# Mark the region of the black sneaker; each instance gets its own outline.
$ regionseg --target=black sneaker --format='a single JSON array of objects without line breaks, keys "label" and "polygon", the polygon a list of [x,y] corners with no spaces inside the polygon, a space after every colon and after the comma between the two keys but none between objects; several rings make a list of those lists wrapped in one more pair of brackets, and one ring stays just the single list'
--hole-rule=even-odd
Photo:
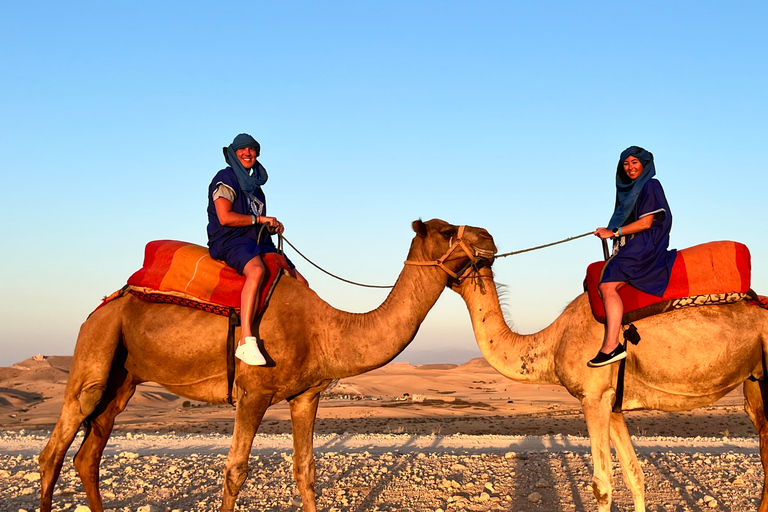
[{"label": "black sneaker", "polygon": [[625,358],[627,354],[624,345],[619,344],[616,349],[609,353],[600,352],[591,360],[587,364],[588,367],[601,367],[618,361]]}]

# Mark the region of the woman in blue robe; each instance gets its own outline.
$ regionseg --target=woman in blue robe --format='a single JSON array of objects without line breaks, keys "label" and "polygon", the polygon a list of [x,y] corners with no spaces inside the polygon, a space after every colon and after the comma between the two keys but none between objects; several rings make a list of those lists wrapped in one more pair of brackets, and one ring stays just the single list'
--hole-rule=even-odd
[{"label": "woman in blue robe", "polygon": [[[241,294],[241,338],[234,354],[249,365],[265,365],[266,361],[260,351],[252,330],[252,324],[256,309],[256,301],[265,272],[261,254],[278,252],[270,237],[260,229],[265,225],[280,233],[284,230],[284,225],[275,218],[266,215],[266,199],[261,187],[269,179],[266,170],[257,159],[260,154],[260,144],[249,134],[239,134],[230,146],[223,148],[228,167],[218,172],[209,186],[208,197],[208,245],[211,256],[226,263],[246,278]],[[304,283],[308,284],[305,278],[296,270],[296,277]]]},{"label": "woman in blue robe", "polygon": [[676,250],[668,250],[672,220],[672,215],[660,182],[655,179],[655,167],[652,154],[639,146],[632,146],[622,152],[617,166],[616,177],[616,204],[614,212],[607,227],[596,228],[594,234],[602,239],[614,239],[614,252],[604,268],[599,287],[606,313],[606,325],[603,344],[596,357],[588,362],[589,367],[600,367],[626,358],[626,348],[619,341],[624,309],[618,290],[627,283],[644,292],[661,297],[665,292],[676,256]]}]

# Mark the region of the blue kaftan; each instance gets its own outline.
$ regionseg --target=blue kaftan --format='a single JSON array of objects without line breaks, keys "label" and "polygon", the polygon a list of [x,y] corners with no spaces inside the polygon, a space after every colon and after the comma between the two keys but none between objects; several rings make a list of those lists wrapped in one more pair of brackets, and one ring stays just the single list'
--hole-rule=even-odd
[{"label": "blue kaftan", "polygon": [[672,215],[660,182],[655,179],[651,179],[645,183],[635,204],[632,214],[622,225],[626,225],[648,215],[655,215],[650,229],[624,237],[625,243],[619,247],[618,253],[609,260],[604,269],[601,282],[626,282],[643,292],[662,297],[667,287],[677,251],[668,249],[672,222]]}]

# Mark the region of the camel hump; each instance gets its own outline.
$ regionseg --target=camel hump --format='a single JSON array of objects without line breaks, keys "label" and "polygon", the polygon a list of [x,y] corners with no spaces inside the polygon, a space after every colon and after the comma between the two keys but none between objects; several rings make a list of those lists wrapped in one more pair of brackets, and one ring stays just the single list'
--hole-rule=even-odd
[{"label": "camel hump", "polygon": [[[205,247],[187,242],[172,240],[159,240],[149,242],[146,247],[143,266],[128,279],[128,286],[142,291],[172,295],[227,307],[240,308],[241,292],[245,278],[223,262],[212,258]],[[269,290],[272,283],[283,269],[290,270],[287,260],[283,255],[275,253],[262,254],[267,271],[265,284],[261,290]]]},{"label": "camel hump", "polygon": [[[719,303],[729,303],[742,298],[749,291],[751,284],[751,257],[747,246],[741,243],[732,241],[714,241],[679,250],[672,269],[668,286],[662,297],[644,293],[629,285],[623,287],[619,291],[625,306],[625,320],[629,321],[667,311],[674,308]],[[594,317],[601,323],[605,323],[605,311],[597,290],[605,261],[589,264],[585,285]]]}]

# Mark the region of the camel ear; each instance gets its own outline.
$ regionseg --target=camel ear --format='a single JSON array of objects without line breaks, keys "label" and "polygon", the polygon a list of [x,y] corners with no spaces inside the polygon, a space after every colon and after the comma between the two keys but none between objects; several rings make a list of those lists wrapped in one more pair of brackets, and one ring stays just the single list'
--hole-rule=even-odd
[{"label": "camel ear", "polygon": [[427,235],[427,228],[424,222],[420,219],[413,221],[412,226],[414,232],[418,234],[420,237],[425,238]]}]

